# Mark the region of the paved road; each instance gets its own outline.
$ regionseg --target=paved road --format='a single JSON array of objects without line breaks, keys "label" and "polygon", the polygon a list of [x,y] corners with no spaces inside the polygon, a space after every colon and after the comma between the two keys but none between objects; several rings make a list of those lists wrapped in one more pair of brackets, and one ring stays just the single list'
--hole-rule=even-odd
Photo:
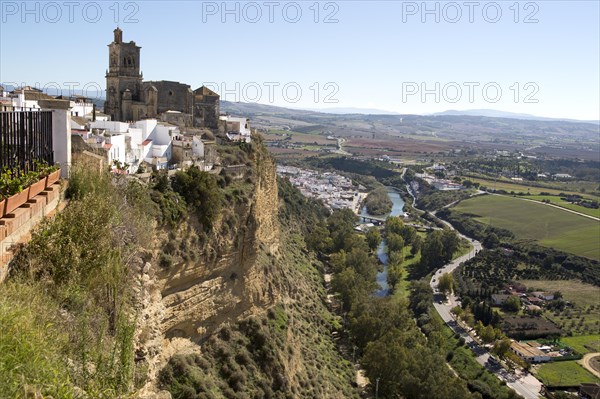
[{"label": "paved road", "polygon": [[[455,332],[460,334],[465,340],[465,344],[475,353],[477,362],[493,373],[500,379],[506,382],[508,386],[514,390],[525,399],[538,399],[542,396],[539,393],[542,387],[542,383],[529,373],[516,375],[505,370],[495,359],[491,359],[489,353],[485,348],[474,341],[467,331],[457,323],[450,310],[458,304],[455,297],[452,293],[445,302],[439,303],[439,295],[434,297],[434,307],[449,327]],[[454,260],[437,271],[433,276],[430,282],[431,288],[435,291],[440,277],[445,273],[449,273],[455,270],[459,265],[475,256],[482,248],[481,243],[478,241],[465,236],[457,231],[458,235],[467,240],[473,245],[473,249],[469,253]],[[439,219],[451,228],[454,229],[452,225],[446,221]]]},{"label": "paved road", "polygon": [[[434,301],[434,306],[436,310],[449,327],[455,332],[460,334],[464,339],[467,346],[473,351],[476,356],[476,361],[493,373],[515,391],[526,399],[536,399],[540,398],[540,391],[543,384],[530,374],[515,375],[507,371],[498,364],[494,359],[490,359],[489,352],[475,341],[463,327],[458,324],[450,310],[458,304],[454,295],[449,295],[446,302]],[[474,248],[469,253],[458,258],[437,271],[430,282],[430,286],[435,290],[440,276],[445,273],[450,273],[455,269],[463,262],[473,257],[482,248],[479,242],[460,235],[472,243]]]}]

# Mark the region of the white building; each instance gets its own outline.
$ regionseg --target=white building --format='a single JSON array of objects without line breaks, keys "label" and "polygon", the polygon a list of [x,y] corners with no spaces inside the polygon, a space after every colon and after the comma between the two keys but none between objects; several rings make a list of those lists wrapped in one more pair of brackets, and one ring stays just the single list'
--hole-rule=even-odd
[{"label": "white building", "polygon": [[229,140],[234,141],[243,141],[249,143],[251,142],[251,131],[249,121],[250,120],[246,118],[234,117],[228,115],[220,116],[220,120],[225,121],[226,125],[226,134]]},{"label": "white building", "polygon": [[166,169],[172,157],[172,140],[180,135],[178,127],[152,119],[146,119],[131,124],[123,122],[99,120],[89,123],[95,134],[93,142],[98,146],[102,146],[107,152],[109,165],[118,160],[121,164],[128,164],[127,172],[134,173],[142,162],[146,162],[160,169]]}]

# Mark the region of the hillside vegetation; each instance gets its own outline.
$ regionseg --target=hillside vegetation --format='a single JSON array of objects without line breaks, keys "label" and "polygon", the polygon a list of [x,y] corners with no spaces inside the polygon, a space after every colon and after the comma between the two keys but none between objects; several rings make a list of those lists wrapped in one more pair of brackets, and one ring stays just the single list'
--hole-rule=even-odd
[{"label": "hillside vegetation", "polygon": [[17,252],[8,281],[0,287],[0,320],[3,332],[0,336],[0,398],[50,397],[57,398],[165,397],[167,389],[174,398],[356,398],[351,365],[340,356],[331,334],[341,324],[326,308],[320,262],[307,254],[303,237],[306,225],[315,224],[326,209],[305,199],[286,182],[281,182],[282,199],[278,198],[274,164],[258,140],[251,145],[230,146],[223,149],[228,157],[244,160],[247,167],[242,176],[208,174],[192,168],[171,178],[157,173],[149,185],[107,173],[74,170],[68,190],[69,205],[53,219],[45,221]]}]

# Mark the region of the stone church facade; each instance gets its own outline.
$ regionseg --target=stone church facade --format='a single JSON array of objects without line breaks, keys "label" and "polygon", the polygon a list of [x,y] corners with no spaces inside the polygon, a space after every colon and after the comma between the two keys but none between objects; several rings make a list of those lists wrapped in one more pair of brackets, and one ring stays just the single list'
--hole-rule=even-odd
[{"label": "stone church facade", "polygon": [[104,112],[112,117],[112,121],[136,121],[147,118],[156,118],[179,125],[194,127],[218,128],[218,124],[220,112],[220,99],[218,94],[203,86],[193,91],[189,85],[171,81],[143,81],[143,77],[140,71],[140,48],[133,40],[127,43],[123,42],[123,31],[117,27],[114,31],[114,40],[109,45],[109,68],[106,73],[107,91]]}]

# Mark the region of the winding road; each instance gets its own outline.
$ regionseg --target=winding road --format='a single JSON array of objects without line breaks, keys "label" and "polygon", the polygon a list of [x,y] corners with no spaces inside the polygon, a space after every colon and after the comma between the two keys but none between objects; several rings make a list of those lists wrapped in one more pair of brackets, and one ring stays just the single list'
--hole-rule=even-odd
[{"label": "winding road", "polygon": [[[471,337],[468,332],[456,321],[451,312],[452,308],[458,305],[454,294],[450,294],[445,301],[436,299],[442,295],[434,295],[433,302],[434,307],[446,324],[456,333],[463,337],[467,346],[473,351],[476,357],[476,361],[494,374],[525,399],[539,399],[542,383],[529,373],[514,374],[504,369],[495,359],[491,357],[488,351]],[[432,277],[430,284],[431,288],[436,292],[439,279],[443,274],[452,272],[462,263],[474,257],[482,248],[481,242],[466,236],[457,231],[457,232],[460,237],[467,240],[473,245],[473,249],[467,254],[455,259],[441,268]],[[407,184],[408,193],[413,197],[413,207],[419,211],[425,212],[415,207],[415,197]],[[448,221],[436,218],[453,230],[457,230]],[[431,216],[435,216],[435,212]]]}]

